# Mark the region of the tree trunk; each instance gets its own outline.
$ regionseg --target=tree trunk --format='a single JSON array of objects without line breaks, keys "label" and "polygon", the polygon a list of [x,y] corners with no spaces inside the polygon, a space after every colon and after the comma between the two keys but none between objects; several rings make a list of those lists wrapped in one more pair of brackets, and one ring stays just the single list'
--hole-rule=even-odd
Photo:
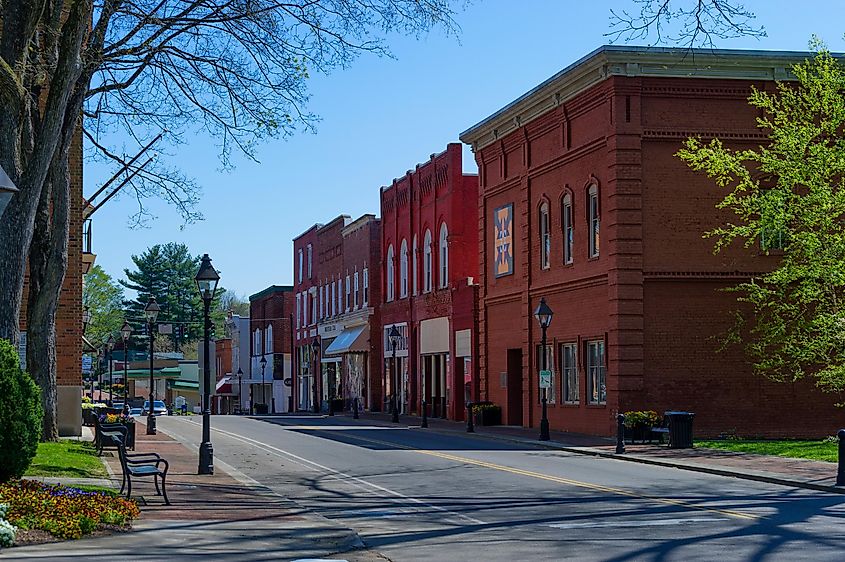
[{"label": "tree trunk", "polygon": [[36,226],[30,253],[30,286],[27,311],[27,369],[42,389],[42,402],[44,407],[43,440],[52,441],[58,439],[57,412],[57,387],[56,328],[55,322],[59,297],[67,268],[68,256],[68,239],[70,212],[70,184],[67,146],[62,146],[53,161],[47,183],[36,214]]}]

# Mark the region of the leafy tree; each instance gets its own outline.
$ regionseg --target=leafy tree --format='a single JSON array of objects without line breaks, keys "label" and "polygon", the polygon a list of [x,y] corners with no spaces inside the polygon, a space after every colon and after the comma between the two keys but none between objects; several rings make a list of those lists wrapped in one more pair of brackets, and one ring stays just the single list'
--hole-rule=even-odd
[{"label": "leafy tree", "polygon": [[716,239],[716,251],[737,240],[747,247],[757,244],[782,246],[783,255],[775,270],[734,287],[741,301],[749,306],[739,315],[751,332],[746,346],[757,372],[779,381],[792,381],[811,376],[826,391],[845,391],[845,135],[845,67],[822,48],[816,57],[793,68],[798,83],[779,83],[775,94],[754,90],[749,103],[761,111],[757,126],[771,137],[770,144],[755,149],[731,150],[715,139],[708,143],[690,138],[678,155],[694,170],[702,171],[730,192],[718,206],[731,211],[736,218],[708,233]]},{"label": "leafy tree", "polygon": [[37,451],[38,443],[42,433],[43,410],[39,390],[32,378],[19,367],[20,360],[16,350],[8,341],[0,339],[0,429],[0,482],[21,477],[29,466]]},{"label": "leafy tree", "polygon": [[229,312],[243,316],[249,316],[250,310],[250,303],[246,298],[232,290],[223,290],[219,298],[219,310],[225,314]]},{"label": "leafy tree", "polygon": [[152,246],[139,255],[133,255],[132,259],[136,267],[135,271],[125,270],[127,281],[119,281],[123,286],[136,292],[136,298],[126,302],[130,317],[140,325],[144,323],[144,309],[152,295],[161,308],[157,322],[162,323],[174,323],[172,339],[173,347],[178,350],[181,343],[198,339],[202,335],[201,330],[202,306],[194,279],[199,267],[200,260],[198,256],[193,256],[186,245],[172,242],[162,245]]},{"label": "leafy tree", "polygon": [[234,148],[253,158],[256,144],[267,137],[285,137],[301,129],[312,129],[316,118],[304,108],[308,98],[307,81],[310,74],[349,65],[359,53],[387,53],[382,40],[387,32],[419,33],[441,24],[448,30],[455,29],[449,0],[261,0],[239,1],[217,0],[2,0],[0,8],[0,163],[20,190],[0,219],[0,330],[0,338],[17,343],[24,282],[28,267],[30,287],[27,309],[28,341],[27,366],[44,392],[45,435],[56,436],[55,403],[56,388],[55,327],[56,306],[67,266],[70,228],[70,154],[80,146],[83,133],[93,154],[124,169],[133,195],[142,203],[147,197],[160,197],[174,204],[188,221],[199,218],[194,208],[198,200],[196,185],[160,159],[147,168],[108,145],[109,134],[118,131],[142,145],[161,134],[165,145],[176,146],[198,130],[217,137],[224,166]]},{"label": "leafy tree", "polygon": [[99,265],[95,265],[84,278],[83,291],[83,305],[89,309],[91,317],[86,330],[86,334],[89,340],[96,345],[106,340],[110,334],[117,339],[124,320],[123,304],[124,294],[122,286],[115,282]]}]

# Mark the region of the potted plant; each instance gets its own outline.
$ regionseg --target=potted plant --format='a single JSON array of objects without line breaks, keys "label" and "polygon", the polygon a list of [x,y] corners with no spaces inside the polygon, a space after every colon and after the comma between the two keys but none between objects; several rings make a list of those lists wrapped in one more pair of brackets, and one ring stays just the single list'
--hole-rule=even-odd
[{"label": "potted plant", "polygon": [[633,443],[638,440],[644,442],[650,438],[651,428],[659,424],[659,415],[653,410],[645,411],[629,411],[624,413],[625,439]]},{"label": "potted plant", "polygon": [[97,403],[91,403],[89,398],[87,402],[85,397],[81,406],[82,410],[83,424],[87,426],[93,426],[95,422],[95,418],[101,414],[101,410],[107,406],[105,404]]},{"label": "potted plant", "polygon": [[501,424],[501,407],[490,402],[480,402],[472,406],[472,411],[475,417],[475,424],[481,426],[489,426]]}]

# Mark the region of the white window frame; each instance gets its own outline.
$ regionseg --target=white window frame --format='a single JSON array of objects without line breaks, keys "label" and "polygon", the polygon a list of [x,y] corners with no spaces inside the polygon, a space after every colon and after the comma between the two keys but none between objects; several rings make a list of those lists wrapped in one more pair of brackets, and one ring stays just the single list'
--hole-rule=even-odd
[{"label": "white window frame", "polygon": [[400,298],[406,298],[408,295],[408,249],[407,240],[403,239],[401,243],[400,252]]},{"label": "white window frame", "polygon": [[330,284],[331,290],[331,315],[332,317],[336,316],[337,312],[336,301],[336,287],[335,282],[333,279]]},{"label": "white window frame", "polygon": [[261,355],[262,333],[261,328],[256,328],[253,333],[253,355],[256,356]]},{"label": "white window frame", "polygon": [[412,251],[411,260],[412,258],[412,293],[415,297],[418,293],[418,244],[417,235],[415,234],[413,238]]},{"label": "white window frame", "polygon": [[561,212],[562,214],[563,242],[563,260],[564,264],[573,264],[573,258],[574,231],[573,218],[572,195],[568,193],[564,195]]},{"label": "white window frame", "polygon": [[395,281],[394,262],[394,251],[392,243],[388,248],[385,262],[386,268],[386,302],[392,302],[394,299],[394,293],[395,289],[394,285]]},{"label": "white window frame", "polygon": [[264,354],[271,354],[274,352],[273,345],[273,328],[272,323],[266,327],[264,335],[264,339],[265,345],[264,350]]},{"label": "white window frame", "polygon": [[580,402],[577,343],[571,342],[560,344],[561,377],[563,388],[562,398],[564,403],[571,404],[578,404]]},{"label": "white window frame", "polygon": [[355,270],[353,278],[353,308],[356,309],[358,308],[359,278],[359,272]]},{"label": "white window frame", "polygon": [[307,269],[308,279],[312,279],[312,275],[313,267],[312,269],[313,257],[313,252],[312,245],[308,243],[307,248]]},{"label": "white window frame", "polygon": [[590,404],[606,404],[606,354],[604,339],[586,341],[588,402]]},{"label": "white window frame", "polygon": [[590,258],[598,258],[600,250],[600,209],[598,191],[597,185],[591,185],[588,191],[588,215],[589,219],[588,224],[589,231],[588,236],[589,241],[588,254]]},{"label": "white window frame", "polygon": [[301,294],[297,292],[296,297],[296,324],[297,328],[301,326]]},{"label": "white window frame", "polygon": [[545,200],[540,203],[538,220],[539,224],[540,246],[540,269],[545,270],[550,269],[551,240],[549,203]]},{"label": "white window frame", "polygon": [[449,260],[448,237],[448,230],[447,225],[444,221],[441,225],[439,239],[439,288],[447,288],[449,280]]},{"label": "white window frame", "polygon": [[426,230],[424,237],[423,248],[423,292],[428,293],[432,291],[432,250],[431,246],[432,242],[431,230]]},{"label": "white window frame", "polygon": [[368,268],[363,268],[363,306],[367,307],[369,303],[369,281]]},{"label": "white window frame", "polygon": [[301,284],[303,281],[303,277],[304,257],[303,250],[301,247],[298,251],[298,282]]},{"label": "white window frame", "polygon": [[350,276],[347,274],[345,278],[345,310],[346,312],[350,311],[351,305],[351,287]]},{"label": "white window frame", "polygon": [[316,288],[315,288],[310,291],[311,305],[311,324],[316,325],[318,321],[317,313],[318,313],[318,305],[317,301]]}]

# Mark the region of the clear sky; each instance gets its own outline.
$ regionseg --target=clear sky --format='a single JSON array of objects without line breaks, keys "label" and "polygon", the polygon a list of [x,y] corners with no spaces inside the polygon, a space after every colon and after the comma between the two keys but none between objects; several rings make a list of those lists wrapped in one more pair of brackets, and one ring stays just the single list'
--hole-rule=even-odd
[{"label": "clear sky", "polygon": [[[273,284],[292,283],[292,238],[314,224],[342,215],[379,214],[379,188],[457,140],[459,133],[493,113],[566,66],[608,41],[610,8],[634,8],[632,0],[595,1],[569,0],[475,0],[456,16],[462,33],[449,37],[437,30],[418,40],[395,35],[387,39],[395,59],[362,56],[348,70],[311,78],[309,109],[321,117],[316,134],[303,134],[261,146],[258,163],[239,159],[233,172],[220,172],[214,142],[200,136],[180,150],[175,161],[204,189],[199,207],[206,220],[185,226],[175,210],[157,202],[149,206],[157,218],[144,229],[131,228],[129,218],[137,209],[137,202],[126,196],[110,201],[94,215],[94,247],[98,263],[115,278],[123,278],[123,269],[132,265],[130,257],[157,243],[176,241],[186,243],[194,254],[209,253],[221,275],[221,285],[247,296]],[[812,34],[820,36],[833,51],[845,51],[845,7],[840,0],[745,0],[745,6],[756,13],[768,36],[758,40],[749,38],[721,40],[717,47],[804,51]],[[85,168],[85,194],[92,194],[109,175],[100,165],[91,164]],[[464,171],[477,172],[470,149],[464,149]]]}]

